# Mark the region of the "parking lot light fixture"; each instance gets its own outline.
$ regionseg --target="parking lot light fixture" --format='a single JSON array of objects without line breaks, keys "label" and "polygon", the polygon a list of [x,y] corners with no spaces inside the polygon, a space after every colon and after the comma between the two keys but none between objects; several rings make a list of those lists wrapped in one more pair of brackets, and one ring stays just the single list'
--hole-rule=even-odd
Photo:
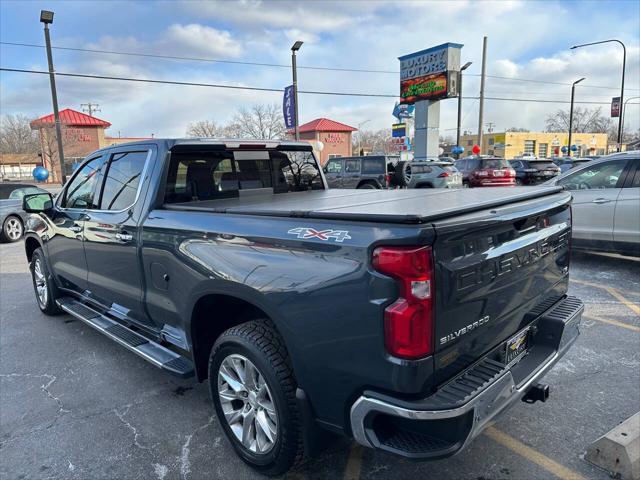
[{"label": "parking lot light fixture", "polygon": [[[462,72],[471,66],[473,62],[466,62],[460,69],[458,73],[458,94],[457,127],[456,146],[459,147],[460,145],[461,123],[462,101]],[[455,158],[460,158],[460,154],[459,152]]]},{"label": "parking lot light fixture", "polygon": [[298,113],[299,109],[298,104],[297,74],[296,56],[296,52],[300,49],[303,43],[302,41],[296,41],[291,48],[292,54],[292,69],[293,81],[294,103],[294,111],[295,115],[294,122],[295,140],[298,141],[299,139],[299,131],[298,127],[299,123]]},{"label": "parking lot light fixture", "polygon": [[574,106],[575,86],[579,83],[586,79],[584,77],[572,83],[571,96],[570,108],[569,121],[568,144],[568,150],[567,154],[570,158],[571,154],[572,129],[573,112]]},{"label": "parking lot light fixture", "polygon": [[[45,41],[48,64],[51,91],[57,141],[59,163],[61,172],[61,180],[64,185],[66,178],[64,160],[63,146],[59,113],[54,69],[49,29],[49,24],[53,24],[54,12],[50,11],[42,10],[40,14],[40,20],[44,26]],[[51,157],[49,158],[52,168],[53,164]]]},{"label": "parking lot light fixture", "polygon": [[[626,59],[626,48],[625,44],[621,41],[616,39],[610,39],[601,41],[588,43],[573,46],[569,49],[575,49],[583,47],[588,46],[606,43],[617,42],[622,46],[623,50],[623,54],[622,75],[621,84],[620,101],[621,108],[623,104],[625,75]],[[617,151],[620,152],[621,150],[622,136],[622,112],[620,112],[618,119]]]}]

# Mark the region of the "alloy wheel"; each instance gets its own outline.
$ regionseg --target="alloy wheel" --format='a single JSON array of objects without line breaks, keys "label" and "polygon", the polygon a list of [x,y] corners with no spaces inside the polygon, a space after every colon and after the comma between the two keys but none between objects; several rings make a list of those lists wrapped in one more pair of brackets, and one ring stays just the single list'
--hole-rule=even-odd
[{"label": "alloy wheel", "polygon": [[48,293],[46,276],[45,276],[42,264],[40,259],[36,259],[34,263],[33,270],[33,279],[37,293],[38,301],[43,309],[46,307],[48,299]]},{"label": "alloy wheel", "polygon": [[220,364],[217,382],[219,399],[226,421],[237,440],[248,450],[257,454],[265,454],[273,448],[277,440],[278,434],[278,420],[273,397],[264,377],[255,365],[247,358],[238,354],[233,354],[226,357]]},{"label": "alloy wheel", "polygon": [[5,233],[8,238],[12,241],[16,241],[22,236],[23,230],[22,223],[16,218],[11,217],[7,220],[5,224]]}]

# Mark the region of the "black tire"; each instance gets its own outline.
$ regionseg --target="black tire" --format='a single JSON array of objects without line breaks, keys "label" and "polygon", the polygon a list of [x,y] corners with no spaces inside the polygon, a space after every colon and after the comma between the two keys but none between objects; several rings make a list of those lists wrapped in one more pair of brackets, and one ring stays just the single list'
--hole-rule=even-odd
[{"label": "black tire", "polygon": [[[41,311],[47,315],[56,315],[62,313],[56,303],[56,299],[60,298],[59,292],[54,282],[53,276],[49,273],[45,259],[41,248],[38,248],[33,252],[30,264],[30,269],[32,277],[32,281],[37,304]],[[43,287],[46,292],[46,298],[43,299],[42,290],[39,291],[39,287]],[[41,279],[38,272],[42,275]]]},{"label": "black tire", "polygon": [[406,161],[399,161],[395,167],[395,171],[393,176],[393,180],[395,184],[402,187],[406,187],[410,183],[411,173],[411,169],[410,162]]},{"label": "black tire", "polygon": [[515,184],[518,186],[520,186],[524,185],[523,180],[519,178],[516,178]]},{"label": "black tire", "polygon": [[[297,385],[283,341],[267,320],[255,320],[230,328],[219,337],[212,349],[209,361],[209,383],[212,398],[220,424],[232,445],[242,460],[260,473],[272,476],[281,475],[303,460],[303,439],[300,414],[295,396]],[[275,440],[270,450],[265,453],[257,453],[250,450],[237,438],[225,416],[219,393],[218,375],[222,364],[232,355],[244,357],[250,361],[257,370],[259,375],[266,383],[271,400],[276,413],[277,423]],[[245,412],[249,399],[232,401],[237,402],[244,402],[244,407],[240,406],[238,411]],[[249,408],[258,409],[255,404]]]},{"label": "black tire", "polygon": [[462,186],[464,188],[470,188],[470,185],[468,181],[466,180],[464,180]]},{"label": "black tire", "polygon": [[375,189],[379,188],[373,183],[369,182],[363,182],[362,184],[358,185],[357,189]]},{"label": "black tire", "polygon": [[19,216],[13,215],[8,215],[5,219],[2,225],[2,228],[0,232],[0,241],[8,243],[12,243],[18,241],[23,237],[24,231],[24,226],[22,220]]}]

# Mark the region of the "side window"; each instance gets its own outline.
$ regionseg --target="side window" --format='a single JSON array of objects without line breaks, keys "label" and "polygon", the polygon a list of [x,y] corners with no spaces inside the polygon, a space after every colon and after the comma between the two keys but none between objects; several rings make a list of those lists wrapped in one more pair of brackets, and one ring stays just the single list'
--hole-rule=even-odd
[{"label": "side window", "polygon": [[284,151],[282,152],[272,152],[271,157],[274,169],[274,193],[281,193],[310,190],[319,190],[324,189],[321,174],[314,156],[310,151]]},{"label": "side window", "polygon": [[565,186],[570,190],[601,189],[605,189],[616,188],[618,181],[625,166],[627,160],[620,160],[610,162],[602,163],[590,166],[583,169],[558,181],[558,184]]},{"label": "side window", "polygon": [[636,170],[632,183],[631,182],[630,188],[639,188],[640,186],[640,166],[639,168],[637,165]]},{"label": "side window", "polygon": [[66,189],[60,205],[61,207],[66,208],[95,209],[98,206],[94,204],[94,191],[104,163],[104,157],[100,156],[93,159],[84,165],[73,179]]},{"label": "side window", "polygon": [[360,159],[346,159],[345,162],[345,172],[348,173],[359,173],[360,171]]},{"label": "side window", "polygon": [[101,196],[100,209],[117,211],[125,209],[133,205],[141,178],[148,152],[144,151],[141,152],[122,152],[114,153],[109,164],[105,181]]},{"label": "side window", "polygon": [[385,159],[381,157],[373,157],[371,158],[362,158],[362,174],[385,174]]},{"label": "side window", "polygon": [[454,165],[460,171],[461,171],[465,170],[466,166],[466,160],[457,160]]},{"label": "side window", "polygon": [[518,161],[510,161],[510,163],[511,167],[515,169],[523,167],[522,166],[522,162]]},{"label": "side window", "polygon": [[327,173],[341,173],[342,169],[342,161],[339,159],[332,159],[328,162],[327,167]]}]

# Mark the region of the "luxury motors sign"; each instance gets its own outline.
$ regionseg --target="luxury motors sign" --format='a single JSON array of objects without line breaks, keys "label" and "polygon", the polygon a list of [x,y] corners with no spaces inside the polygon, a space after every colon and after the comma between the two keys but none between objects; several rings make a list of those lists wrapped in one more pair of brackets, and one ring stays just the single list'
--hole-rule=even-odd
[{"label": "luxury motors sign", "polygon": [[457,96],[457,77],[460,67],[460,57],[462,44],[447,43],[400,57],[400,104],[411,104],[421,100],[435,100]]}]

